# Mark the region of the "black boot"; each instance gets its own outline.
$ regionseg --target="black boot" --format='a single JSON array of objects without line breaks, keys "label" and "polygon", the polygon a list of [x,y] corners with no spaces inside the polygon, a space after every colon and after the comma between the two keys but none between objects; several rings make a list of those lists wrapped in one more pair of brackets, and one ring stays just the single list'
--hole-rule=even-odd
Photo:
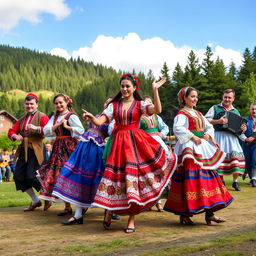
[{"label": "black boot", "polygon": [[236,191],[240,191],[241,189],[238,183],[239,182],[233,182],[232,186],[235,190]]}]

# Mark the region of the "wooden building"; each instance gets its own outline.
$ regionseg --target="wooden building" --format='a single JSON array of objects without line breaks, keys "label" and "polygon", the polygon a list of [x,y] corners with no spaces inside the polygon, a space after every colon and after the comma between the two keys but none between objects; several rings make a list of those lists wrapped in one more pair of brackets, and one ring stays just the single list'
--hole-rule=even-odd
[{"label": "wooden building", "polygon": [[9,128],[10,128],[14,125],[13,124],[17,122],[17,119],[5,110],[1,110],[0,113],[0,134],[2,134],[7,135]]}]

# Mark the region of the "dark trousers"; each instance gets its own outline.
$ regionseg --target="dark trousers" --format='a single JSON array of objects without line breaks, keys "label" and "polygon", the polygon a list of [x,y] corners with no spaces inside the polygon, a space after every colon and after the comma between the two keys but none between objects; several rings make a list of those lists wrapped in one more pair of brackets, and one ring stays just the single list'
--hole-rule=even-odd
[{"label": "dark trousers", "polygon": [[22,190],[22,192],[26,191],[28,189],[33,187],[34,188],[38,191],[42,188],[41,187],[40,183],[36,177],[36,170],[39,169],[40,165],[39,165],[36,157],[34,151],[30,148],[28,148],[28,159],[26,163],[25,160],[25,155],[24,148],[21,148],[18,159],[16,165],[16,169],[14,175],[14,180],[16,185],[16,189],[18,190]]}]

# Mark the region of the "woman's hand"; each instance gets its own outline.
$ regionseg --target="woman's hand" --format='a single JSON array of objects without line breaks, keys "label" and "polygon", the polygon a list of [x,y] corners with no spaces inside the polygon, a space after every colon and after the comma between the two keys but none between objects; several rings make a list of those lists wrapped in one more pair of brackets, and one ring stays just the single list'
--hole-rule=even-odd
[{"label": "woman's hand", "polygon": [[207,141],[210,139],[210,136],[206,133],[203,138]]},{"label": "woman's hand", "polygon": [[56,122],[52,127],[52,131],[54,132],[58,127],[62,125],[63,121],[62,119],[62,121],[58,122],[60,121],[56,121]]},{"label": "woman's hand", "polygon": [[214,140],[212,140],[212,144],[219,149],[220,149],[220,145]]},{"label": "woman's hand", "polygon": [[83,113],[83,119],[87,121],[88,120],[90,120],[95,116],[93,115],[89,112],[84,109],[82,109]]},{"label": "woman's hand", "polygon": [[192,138],[193,142],[197,145],[201,144],[202,142],[200,138],[194,135]]},{"label": "woman's hand", "polygon": [[165,82],[166,84],[167,78],[166,77],[162,77],[160,81],[156,82],[155,80],[152,84],[153,91],[155,89],[159,89]]}]

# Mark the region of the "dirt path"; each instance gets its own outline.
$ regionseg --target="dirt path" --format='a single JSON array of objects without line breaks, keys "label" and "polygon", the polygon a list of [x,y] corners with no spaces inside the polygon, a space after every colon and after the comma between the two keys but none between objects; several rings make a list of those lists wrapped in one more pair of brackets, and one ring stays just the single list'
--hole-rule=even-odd
[{"label": "dirt path", "polygon": [[[168,212],[160,213],[155,211],[145,212],[136,217],[136,233],[127,235],[121,230],[126,226],[127,217],[121,217],[121,220],[113,222],[111,231],[105,231],[102,227],[103,209],[91,209],[86,213],[83,225],[64,226],[59,223],[67,218],[63,217],[57,217],[56,214],[63,208],[63,204],[54,204],[46,213],[39,208],[33,212],[28,212],[24,213],[22,207],[0,209],[0,255],[8,256],[19,255],[85,255],[137,255],[165,248],[171,246],[188,246],[192,245],[199,246],[203,243],[207,243],[210,239],[219,238],[239,234],[243,234],[256,231],[256,189],[248,186],[243,188],[241,192],[231,192],[236,199],[228,208],[218,212],[218,215],[227,219],[227,223],[217,224],[210,226],[205,225],[203,214],[196,216],[192,219],[197,223],[194,227],[182,226],[178,223],[178,217]],[[242,243],[245,248],[244,251],[249,253],[243,255],[253,255],[254,249],[256,255],[256,237],[253,245],[250,245],[250,241]],[[207,255],[199,252],[190,255]]]}]

